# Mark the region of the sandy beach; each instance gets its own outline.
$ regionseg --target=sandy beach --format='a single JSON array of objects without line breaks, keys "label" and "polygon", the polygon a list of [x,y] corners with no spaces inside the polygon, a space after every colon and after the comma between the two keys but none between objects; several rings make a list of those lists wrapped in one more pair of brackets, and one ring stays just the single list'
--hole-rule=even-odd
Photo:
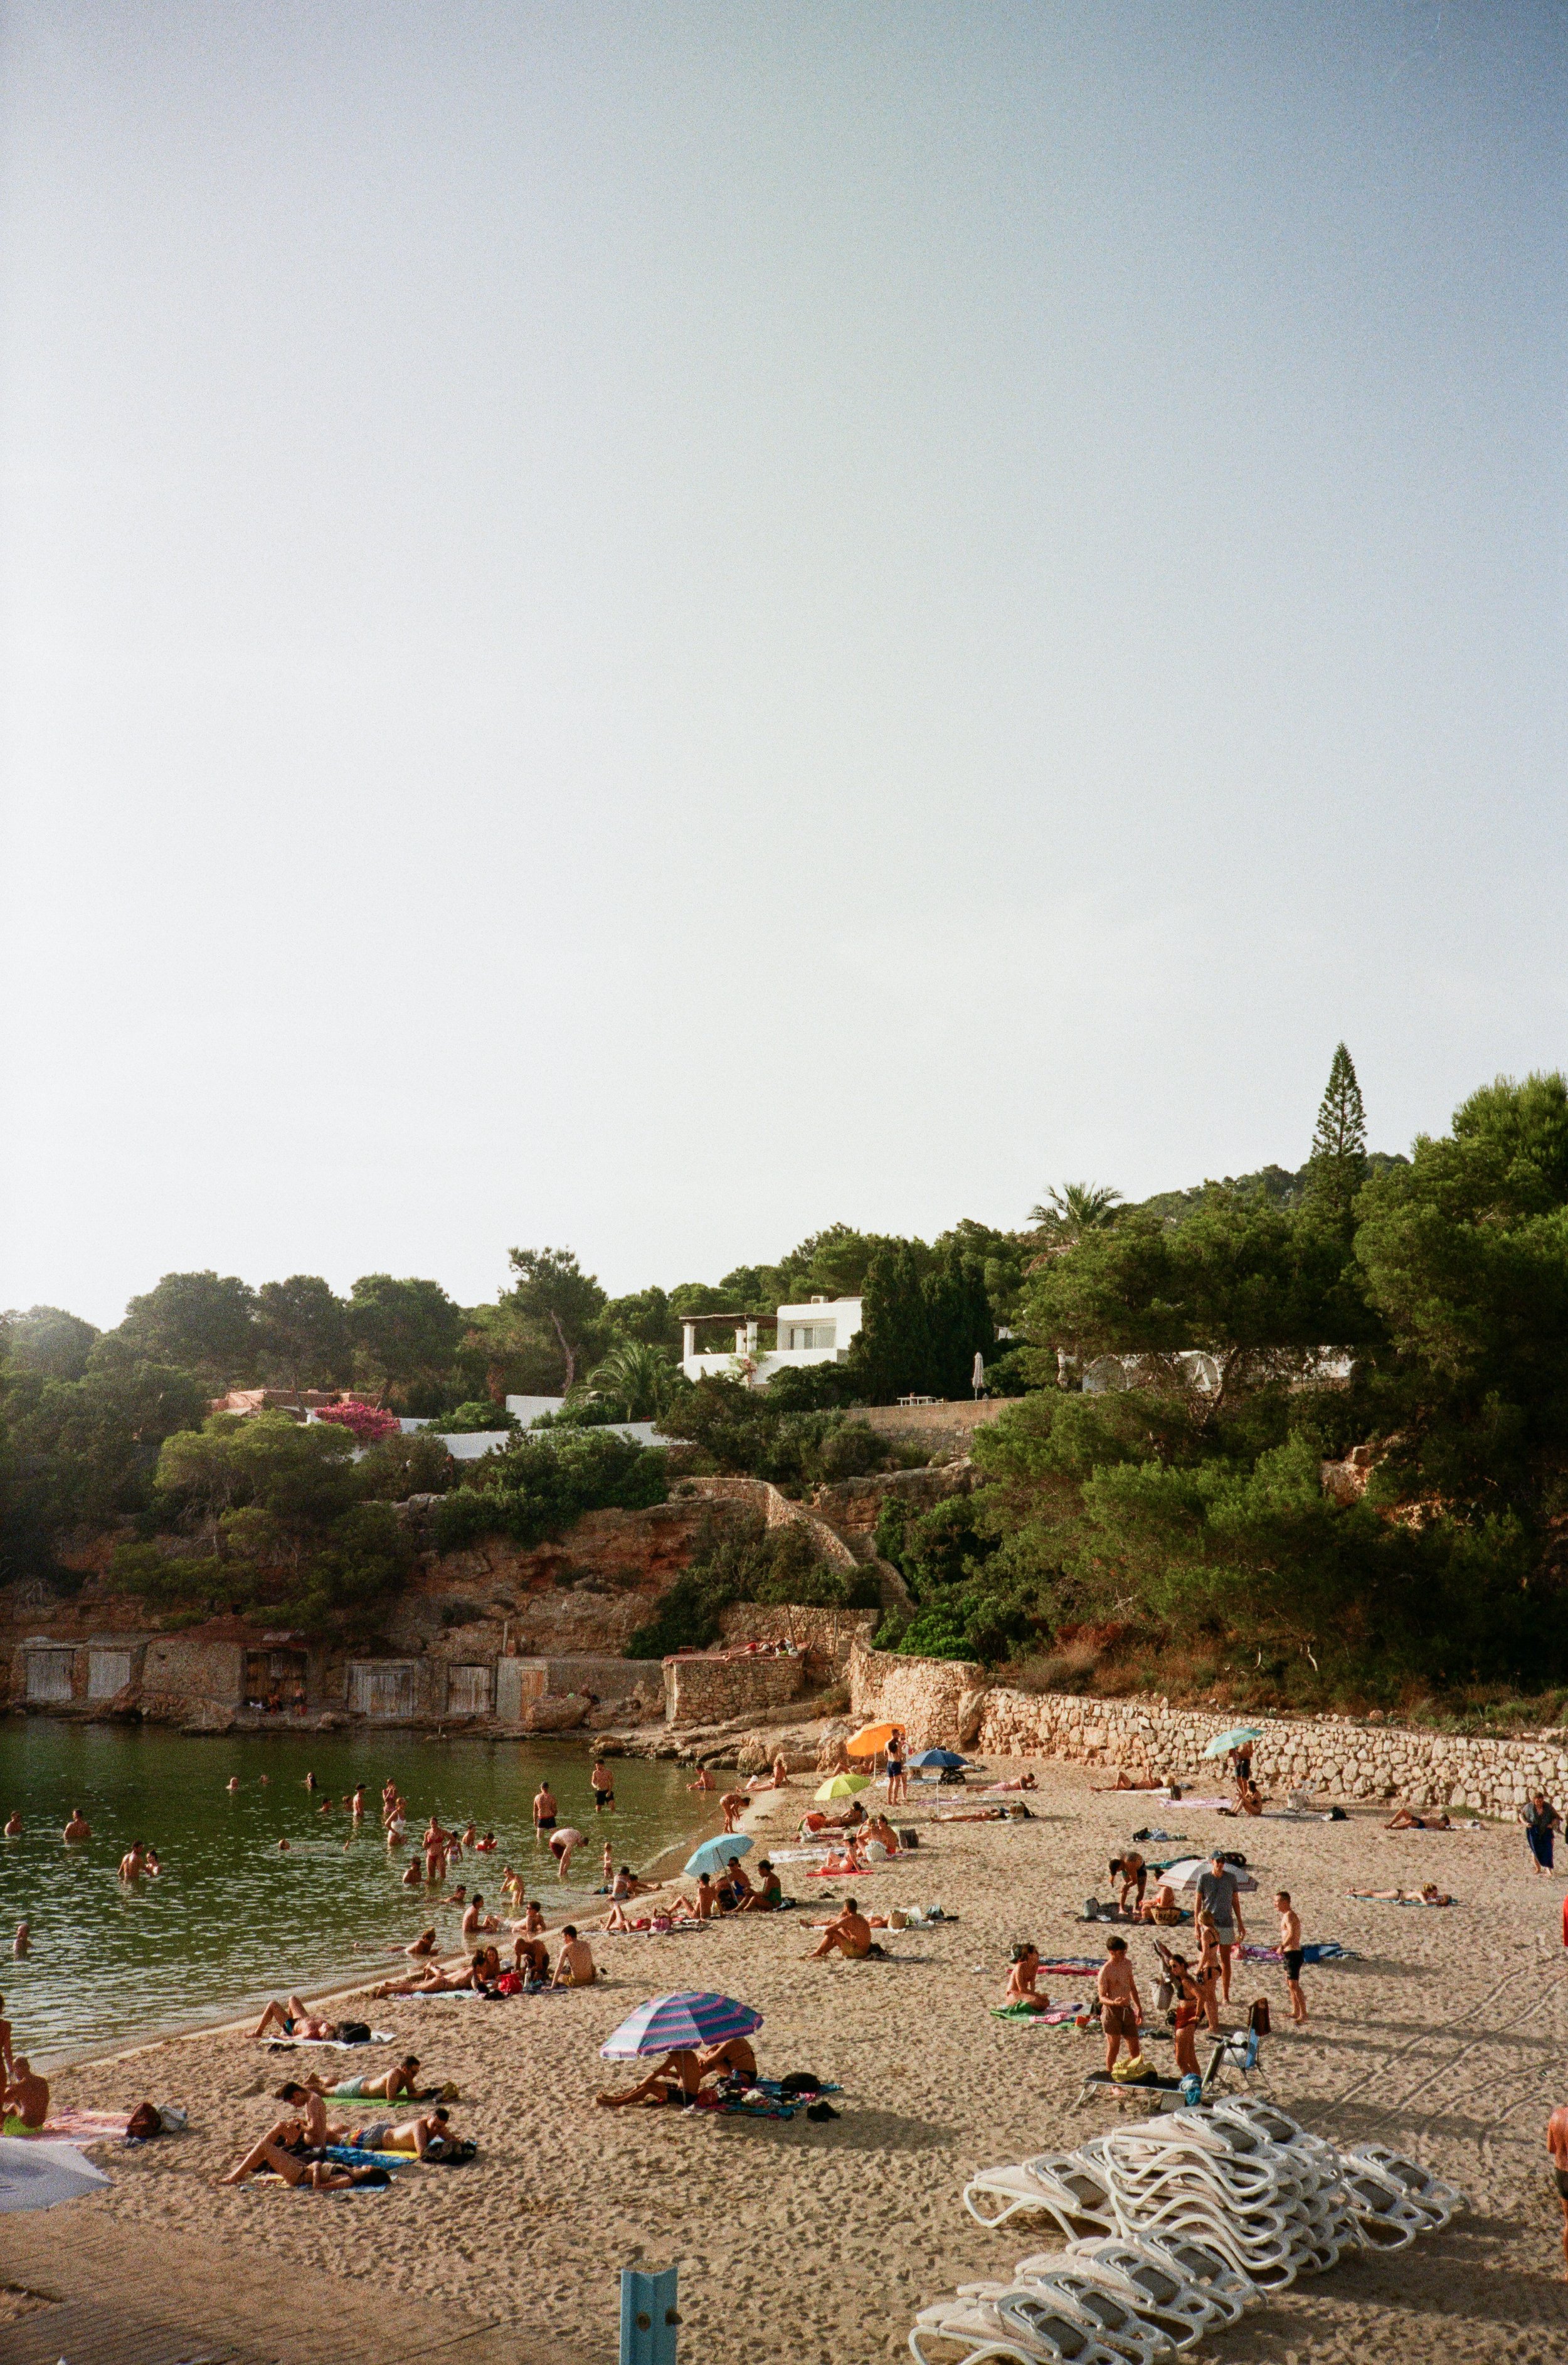
[{"label": "sandy beach", "polygon": [[[1533,1876],[1518,1825],[1445,1834],[1384,1833],[1381,1810],[1342,1821],[1237,1821],[1129,1794],[1094,1795],[1083,1769],[1042,1765],[1027,1823],[933,1823],[954,1794],[914,1791],[920,1851],[853,1884],[866,1910],[939,1901],[957,1925],[890,1934],[887,1963],[806,1962],[808,1912],[744,1919],[671,1937],[595,1937],[602,1988],[493,2005],[454,1999],[382,2002],[369,2015],[470,2098],[453,2115],[480,2157],[464,2169],[409,2168],[386,2195],[321,2196],[215,2181],[277,2113],[269,2094],[296,2063],[383,2068],[394,2053],[275,2055],[232,2030],[180,2039],[59,2074],[56,2100],[105,2108],[167,2100],[189,2110],[190,2132],[137,2151],[101,2150],[114,2190],[69,2212],[190,2232],[450,2305],[455,2321],[500,2310],[524,2334],[596,2361],[615,2354],[618,2268],[679,2263],[683,2355],[720,2365],[848,2365],[901,2354],[914,2310],[1056,2238],[1024,2223],[990,2234],[964,2214],[958,2194],[971,2169],[1077,2143],[1115,2116],[1114,2103],[1072,2109],[1084,2073],[1103,2057],[1098,2036],[993,2019],[1013,1941],[1033,1936],[1047,1956],[1100,1954],[1103,1935],[1075,1920],[1089,1893],[1105,1894],[1105,1860],[1143,1824],[1246,1851],[1260,1889],[1248,1903],[1251,1935],[1273,1942],[1272,1889],[1292,1889],[1310,1940],[1338,1938],[1361,1959],[1305,1972],[1311,2027],[1291,2033],[1278,1967],[1239,1966],[1227,2026],[1254,1994],[1269,1995],[1275,2029],[1264,2054],[1277,2098],[1309,2126],[1344,2144],[1372,2136],[1405,2148],[1463,2187],[1470,2211],[1409,2252],[1349,2263],[1250,2313],[1201,2353],[1238,2359],[1557,2359],[1568,2353],[1568,2299],[1542,2129],[1564,2090],[1568,1975],[1561,1938],[1562,1882]],[[756,2050],[765,2074],[807,2068],[844,2087],[833,2124],[594,2107],[595,2092],[633,2074],[599,2060],[602,2038],[646,1996],[687,1987],[730,1992],[765,2013]],[[785,1845],[814,1785],[805,1777],[749,1812],[759,1843]],[[1447,1911],[1352,1901],[1350,1889],[1417,1889],[1432,1878],[1460,1901]],[[846,1891],[789,1865],[785,1889],[803,1900]],[[1146,2001],[1155,1986],[1153,1945],[1131,1934]],[[1047,1979],[1053,1997],[1088,1997],[1089,1980]]]}]

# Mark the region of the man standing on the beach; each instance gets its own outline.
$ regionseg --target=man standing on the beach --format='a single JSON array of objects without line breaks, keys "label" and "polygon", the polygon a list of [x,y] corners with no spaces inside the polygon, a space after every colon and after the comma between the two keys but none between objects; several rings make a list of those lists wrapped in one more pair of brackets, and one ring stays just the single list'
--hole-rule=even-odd
[{"label": "man standing on the beach", "polygon": [[1306,2023],[1307,2012],[1300,1978],[1304,1959],[1301,1921],[1288,1891],[1281,1890],[1276,1894],[1275,1902],[1279,1916],[1281,1956],[1284,1970],[1293,2023],[1299,2026]]},{"label": "man standing on the beach", "polygon": [[1568,2266],[1568,2104],[1559,2104],[1551,2113],[1547,2127],[1547,2147],[1553,2165],[1554,2180],[1563,2214],[1562,2244],[1565,2262]]},{"label": "man standing on the beach", "polygon": [[1106,2072],[1111,2072],[1122,2043],[1126,2041],[1130,2057],[1137,2059],[1141,2054],[1140,2027],[1142,2006],[1125,1939],[1114,1935],[1106,1940],[1106,1960],[1097,1977],[1097,1991],[1101,2004],[1102,2027],[1106,2042]]},{"label": "man standing on the beach", "polygon": [[1239,1908],[1238,1881],[1220,1851],[1211,1854],[1208,1870],[1200,1876],[1196,1885],[1197,1912],[1200,1917],[1206,1915],[1214,1923],[1221,1961],[1221,1983],[1223,2001],[1230,2001],[1233,1953],[1238,1943],[1245,1940],[1246,1932]]}]

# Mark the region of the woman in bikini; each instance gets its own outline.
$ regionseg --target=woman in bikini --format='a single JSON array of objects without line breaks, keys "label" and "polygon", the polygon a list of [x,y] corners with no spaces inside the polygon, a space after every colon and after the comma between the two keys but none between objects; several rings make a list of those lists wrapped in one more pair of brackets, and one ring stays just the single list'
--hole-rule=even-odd
[{"label": "woman in bikini", "polygon": [[1201,1950],[1198,1963],[1190,1973],[1196,1990],[1210,2033],[1218,2034],[1220,2030],[1218,2001],[1224,1962],[1215,1925],[1211,1917],[1204,1915],[1196,1925]]},{"label": "woman in bikini", "polygon": [[1163,1967],[1174,1991],[1171,2014],[1176,2073],[1201,2076],[1195,2047],[1195,2030],[1204,2013],[1204,2001],[1197,1984],[1183,1956],[1175,1954],[1158,1939],[1154,1941]]}]

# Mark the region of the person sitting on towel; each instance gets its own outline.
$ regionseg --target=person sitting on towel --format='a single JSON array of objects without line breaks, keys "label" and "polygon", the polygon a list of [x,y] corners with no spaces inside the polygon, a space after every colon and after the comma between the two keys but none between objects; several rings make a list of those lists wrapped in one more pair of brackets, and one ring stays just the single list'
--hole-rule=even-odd
[{"label": "person sitting on towel", "polygon": [[601,2091],[595,2098],[599,2107],[617,2108],[638,2102],[686,2106],[694,2102],[701,2081],[700,2057],[694,2050],[682,2048],[669,2052],[656,2067],[634,2087],[618,2094]]},{"label": "person sitting on towel", "polygon": [[1040,1960],[1038,1949],[1032,1942],[1023,1942],[1014,1947],[1003,1999],[1004,2007],[1018,2007],[1030,2012],[1039,2012],[1049,2009],[1049,1997],[1037,1992],[1036,1984]]},{"label": "person sitting on towel", "polygon": [[872,1943],[870,1924],[859,1912],[857,1900],[852,1897],[846,1899],[841,1911],[826,1924],[822,1940],[803,1959],[821,1959],[836,1950],[847,1959],[865,1959],[869,1956]]},{"label": "person sitting on towel", "polygon": [[782,1900],[782,1883],[779,1876],[767,1858],[759,1860],[757,1868],[760,1880],[741,1901],[739,1910],[749,1913],[777,1911]]}]

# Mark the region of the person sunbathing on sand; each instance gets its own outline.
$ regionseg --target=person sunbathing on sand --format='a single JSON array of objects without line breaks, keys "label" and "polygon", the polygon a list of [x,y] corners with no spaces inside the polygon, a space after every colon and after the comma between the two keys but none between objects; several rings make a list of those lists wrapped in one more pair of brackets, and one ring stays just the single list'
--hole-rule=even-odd
[{"label": "person sunbathing on sand", "polygon": [[825,1927],[822,1940],[803,1959],[822,1959],[836,1950],[847,1959],[864,1959],[869,1956],[872,1943],[870,1925],[859,1912],[857,1901],[852,1897],[846,1900],[843,1909]]},{"label": "person sunbathing on sand", "polygon": [[547,1948],[541,1938],[521,1934],[515,1938],[513,1947],[513,1967],[529,1984],[542,1984],[549,1978],[550,1963]]},{"label": "person sunbathing on sand", "polygon": [[868,1868],[857,1854],[854,1844],[850,1843],[832,1851],[818,1868],[819,1875],[825,1877],[853,1876],[863,1873]]},{"label": "person sunbathing on sand", "polygon": [[379,2099],[393,2102],[401,2097],[418,2099],[417,2075],[420,2066],[419,2057],[410,2054],[396,2066],[378,2074],[342,2079],[330,2086],[316,2071],[309,2072],[303,2079],[287,2081],[279,2090],[275,2099],[292,2101],[302,2095],[311,2099],[323,2096],[329,2099]]},{"label": "person sunbathing on sand", "polygon": [[670,1901],[666,1909],[672,1919],[694,1919],[701,1922],[712,1919],[719,1910],[717,1893],[710,1876],[705,1872],[699,1875],[695,1900],[680,1895]]},{"label": "person sunbathing on sand", "polygon": [[756,1869],[762,1879],[741,1900],[738,1910],[746,1912],[761,1912],[777,1911],[782,1900],[782,1885],[779,1876],[767,1858],[760,1859]]},{"label": "person sunbathing on sand", "polygon": [[274,2099],[287,2105],[303,2122],[303,2142],[313,2147],[344,2140],[346,2127],[331,2124],[328,2119],[324,2098],[326,2090],[318,2078],[313,2076],[308,2083],[293,2080],[286,2081],[275,2091]]},{"label": "person sunbathing on sand", "polygon": [[5,2089],[2,2107],[6,2132],[14,2134],[18,2127],[32,2130],[43,2128],[48,2117],[50,2090],[47,2080],[33,2071],[26,2056],[13,2058],[11,2077]]},{"label": "person sunbathing on sand", "polygon": [[1391,1891],[1349,1892],[1352,1898],[1371,1901],[1389,1901],[1419,1903],[1431,1906],[1452,1906],[1455,1901],[1450,1895],[1439,1892],[1436,1884],[1429,1882],[1424,1886],[1418,1896],[1414,1896],[1400,1888]]},{"label": "person sunbathing on sand", "polygon": [[1156,1777],[1146,1778],[1136,1781],[1129,1779],[1124,1769],[1118,1768],[1115,1781],[1106,1785],[1090,1786],[1092,1794],[1105,1794],[1114,1792],[1161,1790],[1167,1787],[1163,1780]]},{"label": "person sunbathing on sand", "polygon": [[322,2160],[307,2160],[297,2156],[305,2141],[299,2120],[281,2120],[219,2182],[224,2185],[237,2185],[263,2167],[271,2169],[291,2187],[306,2186],[317,2191],[339,2191],[364,2185],[384,2185],[390,2180],[387,2169],[373,2166],[351,2169]]},{"label": "person sunbathing on sand", "polygon": [[1040,1960],[1038,1949],[1032,1942],[1023,1942],[1014,1947],[1003,1999],[1003,2006],[1019,2006],[1030,2012],[1043,2012],[1049,2008],[1049,1998],[1038,1993],[1036,1986]]},{"label": "person sunbathing on sand", "polygon": [[638,2084],[618,2094],[601,2091],[595,2098],[598,2107],[617,2108],[638,2103],[686,2106],[694,2101],[700,2083],[700,2056],[693,2050],[682,2048],[670,2052]]},{"label": "person sunbathing on sand", "polygon": [[282,2035],[317,2041],[331,2041],[338,2036],[338,2023],[312,2014],[307,2005],[297,1995],[291,1995],[285,2005],[274,2001],[270,2001],[252,2034],[255,2039],[263,2038],[275,2025]]},{"label": "person sunbathing on sand", "polygon": [[1423,1817],[1415,1813],[1406,1806],[1401,1805],[1384,1825],[1384,1830],[1394,1831],[1406,1829],[1445,1831],[1451,1828],[1450,1819],[1445,1810]]},{"label": "person sunbathing on sand", "polygon": [[440,2106],[400,2125],[376,2121],[353,2129],[346,2136],[346,2144],[353,2148],[374,2152],[401,2151],[423,2160],[433,2147],[439,2158],[450,2135],[450,2113],[444,2106]]},{"label": "person sunbathing on sand", "polygon": [[598,1976],[590,1949],[573,1925],[565,1925],[554,1974],[551,1983],[553,1988],[565,1983],[575,1988],[594,1983]]}]

